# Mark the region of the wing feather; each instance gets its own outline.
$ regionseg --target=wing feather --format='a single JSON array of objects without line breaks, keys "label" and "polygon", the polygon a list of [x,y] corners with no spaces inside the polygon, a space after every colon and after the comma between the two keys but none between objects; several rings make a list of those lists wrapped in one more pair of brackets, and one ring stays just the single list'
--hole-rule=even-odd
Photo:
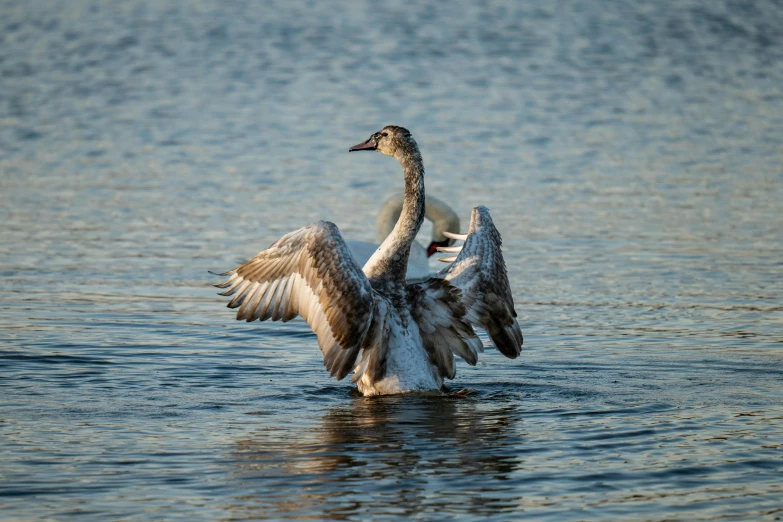
[{"label": "wing feather", "polygon": [[390,332],[388,308],[387,301],[377,296],[374,303],[375,309],[371,325],[363,344],[359,363],[357,364],[352,382],[356,383],[366,374],[372,382],[381,380],[386,372],[386,358]]},{"label": "wing feather", "polygon": [[379,300],[366,277],[351,255],[336,226],[330,222],[320,221],[286,235],[246,263],[221,275],[228,276],[227,280],[215,286],[224,290],[220,295],[233,296],[227,306],[238,309],[236,319],[249,321],[260,320],[288,321],[300,314],[316,333],[326,367],[333,376],[342,379],[354,367],[358,355],[363,347],[370,353],[375,347],[365,341],[366,337],[378,338],[377,331],[368,335]]},{"label": "wing feather", "polygon": [[432,363],[439,371],[442,376],[452,379],[456,376],[453,355],[458,355],[471,365],[476,365],[477,355],[482,350],[482,344],[470,324],[466,319],[466,310],[460,298],[460,290],[443,279],[432,278],[424,282],[408,285],[409,302],[411,303],[411,314],[418,325],[424,346]]},{"label": "wing feather", "polygon": [[523,337],[518,323],[501,248],[502,241],[486,207],[480,206],[473,209],[469,231],[462,249],[453,264],[442,271],[438,275],[451,283],[462,291],[462,300],[467,310],[467,316],[473,324],[480,326],[486,330],[491,340],[502,354],[512,359],[517,357],[520,353],[523,342]]},{"label": "wing feather", "polygon": [[244,300],[237,313],[237,318],[245,318],[252,315],[249,310],[254,310],[263,294],[263,293],[256,291],[263,284],[259,282],[254,282],[248,290],[250,295],[250,297]]}]

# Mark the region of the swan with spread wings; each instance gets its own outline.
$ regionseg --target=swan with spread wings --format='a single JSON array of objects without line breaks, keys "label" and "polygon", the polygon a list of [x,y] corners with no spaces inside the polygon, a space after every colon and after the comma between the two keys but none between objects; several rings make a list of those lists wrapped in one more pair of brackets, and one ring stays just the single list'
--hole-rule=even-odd
[{"label": "swan with spread wings", "polygon": [[223,296],[233,296],[227,307],[238,308],[237,320],[289,320],[301,315],[316,334],[328,372],[339,380],[354,371],[352,380],[364,395],[373,395],[440,390],[444,380],[455,378],[455,354],[474,366],[483,347],[472,326],[483,327],[498,350],[511,360],[520,354],[523,338],[516,317],[502,253],[500,236],[485,206],[474,207],[467,235],[451,234],[452,239],[464,239],[462,247],[444,247],[439,250],[457,254],[448,260],[454,263],[425,282],[406,284],[406,273],[411,245],[425,217],[424,169],[419,148],[407,128],[388,125],[348,151],[377,151],[396,158],[402,166],[405,185],[403,207],[394,229],[362,268],[356,262],[336,226],[323,220],[287,234],[246,263],[221,275],[229,278],[218,286]]}]

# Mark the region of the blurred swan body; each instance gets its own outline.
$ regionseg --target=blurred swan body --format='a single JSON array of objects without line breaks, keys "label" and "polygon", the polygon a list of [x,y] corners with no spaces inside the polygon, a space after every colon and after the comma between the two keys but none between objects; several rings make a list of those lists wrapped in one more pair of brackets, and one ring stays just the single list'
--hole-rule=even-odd
[{"label": "blurred swan body", "polygon": [[[429,277],[433,274],[429,267],[429,257],[436,252],[438,247],[445,247],[453,244],[454,240],[446,236],[444,232],[458,232],[460,228],[459,216],[448,204],[428,194],[425,198],[425,217],[431,221],[433,226],[431,242],[426,248],[414,240],[411,245],[406,274],[406,280],[410,282],[419,281]],[[392,196],[386,200],[379,210],[376,220],[376,229],[378,241],[382,243],[391,233],[401,214],[404,202],[404,194],[400,193]],[[364,266],[379,247],[379,244],[352,240],[346,242],[351,253],[360,266]]]},{"label": "blurred swan body", "polygon": [[410,251],[425,216],[424,168],[418,146],[408,130],[398,126],[387,126],[349,151],[374,150],[396,158],[403,168],[405,188],[402,210],[391,232],[362,268],[356,261],[335,225],[323,220],[287,234],[246,263],[221,275],[229,278],[217,286],[225,289],[220,295],[233,296],[227,306],[237,309],[237,320],[290,320],[300,314],[316,333],[326,367],[332,376],[341,379],[353,370],[353,380],[364,395],[438,391],[446,378],[455,378],[455,354],[473,366],[484,347],[472,328],[473,324],[483,327],[500,352],[512,360],[519,355],[523,340],[517,320],[500,246],[500,237],[485,206],[473,208],[468,234],[450,236],[466,240],[462,247],[441,247],[454,251],[453,264],[424,282],[407,284],[406,273]]}]

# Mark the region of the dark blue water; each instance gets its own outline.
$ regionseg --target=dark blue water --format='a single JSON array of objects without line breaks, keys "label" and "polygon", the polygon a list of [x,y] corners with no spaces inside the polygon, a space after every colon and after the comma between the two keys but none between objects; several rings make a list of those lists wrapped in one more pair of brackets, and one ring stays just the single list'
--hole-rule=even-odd
[{"label": "dark blue water", "polygon": [[[543,520],[775,520],[783,517],[783,121],[783,7],[777,2],[282,2],[27,1],[0,3],[0,511],[2,520],[444,519]],[[476,368],[460,363],[448,396],[363,399],[325,373],[315,338],[304,322],[240,324],[216,294],[207,270],[229,270],[290,231],[321,218],[336,222],[346,238],[371,241],[376,209],[403,184],[396,162],[378,155],[348,155],[347,149],[387,123],[408,126],[424,151],[428,191],[451,204],[466,223],[472,205],[487,204],[503,237],[506,261],[525,340],[525,353],[511,362],[489,348]]]}]

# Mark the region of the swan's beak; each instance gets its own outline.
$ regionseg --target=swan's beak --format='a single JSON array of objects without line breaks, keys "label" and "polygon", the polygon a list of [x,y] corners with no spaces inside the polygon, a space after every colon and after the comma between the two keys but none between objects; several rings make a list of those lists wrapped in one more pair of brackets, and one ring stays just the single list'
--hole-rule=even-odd
[{"label": "swan's beak", "polygon": [[369,139],[359,144],[353,146],[349,148],[349,152],[354,151],[368,150],[372,151],[377,149],[377,143],[374,136],[371,136]]}]

